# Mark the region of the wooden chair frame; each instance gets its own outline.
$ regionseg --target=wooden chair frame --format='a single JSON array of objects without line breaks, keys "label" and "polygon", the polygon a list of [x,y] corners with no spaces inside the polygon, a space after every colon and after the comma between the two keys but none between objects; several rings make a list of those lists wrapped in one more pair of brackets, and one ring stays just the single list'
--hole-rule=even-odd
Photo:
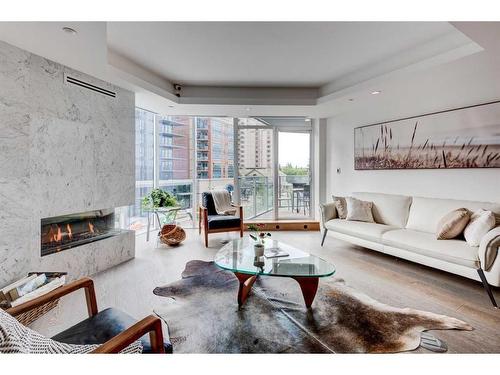
[{"label": "wooden chair frame", "polygon": [[231,204],[232,207],[238,208],[239,212],[240,221],[240,225],[236,227],[227,228],[211,229],[208,228],[208,209],[200,204],[199,209],[199,234],[201,234],[203,227],[204,235],[205,247],[208,247],[208,234],[213,233],[220,233],[238,231],[240,232],[240,237],[243,237],[244,226],[243,221],[243,208],[241,205],[237,205]]},{"label": "wooden chair frame", "polygon": [[[161,319],[154,315],[149,315],[119,334],[98,347],[91,353],[117,353],[131,344],[147,333],[149,332],[152,351],[155,353],[165,353],[162,328]],[[86,300],[89,317],[96,315],[98,311],[94,285],[93,281],[89,278],[83,278],[58,288],[44,295],[32,300],[14,307],[8,309],[5,311],[14,317],[18,315],[60,298],[73,292],[80,289],[85,289]]]}]

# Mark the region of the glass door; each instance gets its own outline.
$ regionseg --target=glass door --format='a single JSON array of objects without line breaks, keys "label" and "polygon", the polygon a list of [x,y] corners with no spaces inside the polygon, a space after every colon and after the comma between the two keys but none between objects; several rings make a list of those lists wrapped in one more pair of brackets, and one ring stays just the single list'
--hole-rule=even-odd
[{"label": "glass door", "polygon": [[277,219],[296,220],[305,220],[311,218],[311,191],[311,170],[310,166],[311,154],[311,135],[310,131],[297,131],[281,130],[277,129],[277,176],[276,207]]},{"label": "glass door", "polygon": [[273,138],[274,134],[272,128],[247,127],[249,128],[239,128],[238,133],[238,182],[240,203],[243,207],[244,217],[245,220],[275,220],[274,205],[274,179],[273,156]]},{"label": "glass door", "polygon": [[244,218],[248,221],[310,220],[312,211],[311,207],[312,197],[311,180],[311,129],[310,122],[303,118],[260,117],[258,118],[241,118],[237,120],[237,156],[238,160],[237,179],[237,186],[240,202],[244,209]]}]

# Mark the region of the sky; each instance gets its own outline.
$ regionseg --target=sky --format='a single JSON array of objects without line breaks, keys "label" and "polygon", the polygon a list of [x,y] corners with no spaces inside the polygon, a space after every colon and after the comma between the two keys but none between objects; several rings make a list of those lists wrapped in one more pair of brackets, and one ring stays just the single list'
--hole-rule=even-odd
[{"label": "sky", "polygon": [[310,146],[309,141],[310,133],[293,133],[279,132],[279,164],[283,166],[289,163],[293,166],[302,167],[308,167],[309,163],[310,152],[309,148]]}]

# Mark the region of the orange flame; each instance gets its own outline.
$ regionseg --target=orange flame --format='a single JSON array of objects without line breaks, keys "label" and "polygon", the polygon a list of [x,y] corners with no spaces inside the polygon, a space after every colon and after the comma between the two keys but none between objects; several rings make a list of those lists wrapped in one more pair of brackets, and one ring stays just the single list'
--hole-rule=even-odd
[{"label": "orange flame", "polygon": [[62,239],[62,234],[61,229],[58,225],[57,227],[57,232],[54,236],[54,239],[56,242],[60,242]]},{"label": "orange flame", "polygon": [[72,239],[73,235],[72,237],[72,230],[70,224],[67,224],[66,226],[68,238],[71,239]]},{"label": "orange flame", "polygon": [[94,233],[94,225],[90,222],[88,222],[89,231],[92,233]]}]

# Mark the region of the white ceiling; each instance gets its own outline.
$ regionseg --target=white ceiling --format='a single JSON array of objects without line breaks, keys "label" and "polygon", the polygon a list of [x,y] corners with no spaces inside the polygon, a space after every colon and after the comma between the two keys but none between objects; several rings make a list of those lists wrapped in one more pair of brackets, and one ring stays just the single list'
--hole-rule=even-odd
[{"label": "white ceiling", "polygon": [[[0,22],[0,39],[6,42],[41,56],[101,78],[106,70],[107,57],[106,34],[106,23],[102,22]],[[62,31],[62,27],[70,27],[78,30],[78,34],[69,34]]]},{"label": "white ceiling", "polygon": [[205,86],[279,87],[320,87],[404,53],[414,50],[438,39],[449,37],[432,53],[439,53],[455,47],[457,43],[465,43],[468,39],[447,22],[108,22],[107,27],[108,46],[114,51],[150,71],[172,82],[188,85]]},{"label": "white ceiling", "polygon": [[[461,23],[365,23],[330,22],[326,23],[171,23],[43,22],[0,22],[0,39],[34,53],[136,92],[136,105],[166,114],[181,114],[227,116],[275,116],[338,117],[362,122],[389,119],[430,109],[457,106],[499,97],[500,93],[500,49],[497,41],[500,34],[500,23],[467,22]],[[183,84],[190,83],[194,86],[184,86],[180,98],[174,95],[172,83],[178,80]],[[60,30],[64,26],[71,26],[79,32],[75,35],[67,35]],[[382,95],[371,95],[372,90],[382,90]],[[218,85],[241,85],[229,88]],[[249,88],[258,84],[265,86]]]}]

